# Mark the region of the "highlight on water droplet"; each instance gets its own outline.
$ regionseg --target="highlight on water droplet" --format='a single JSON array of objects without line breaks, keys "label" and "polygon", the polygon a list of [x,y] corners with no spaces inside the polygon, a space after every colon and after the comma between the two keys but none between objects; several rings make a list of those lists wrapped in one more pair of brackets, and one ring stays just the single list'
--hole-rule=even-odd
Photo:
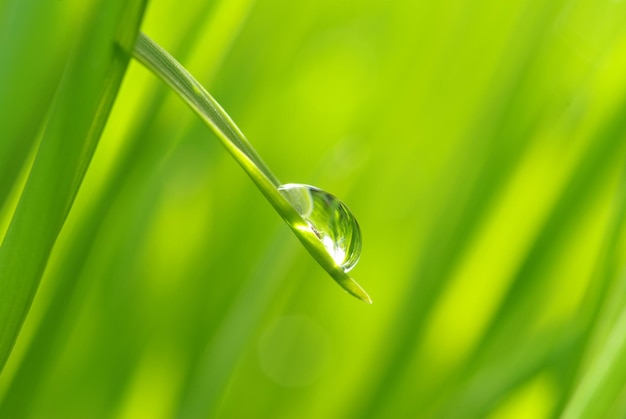
[{"label": "highlight on water droplet", "polygon": [[355,266],[359,259],[362,245],[360,228],[356,219],[347,206],[334,196],[316,187],[302,184],[284,184],[277,189],[281,194],[294,208],[307,224],[307,226],[322,243],[337,265],[347,272]]}]

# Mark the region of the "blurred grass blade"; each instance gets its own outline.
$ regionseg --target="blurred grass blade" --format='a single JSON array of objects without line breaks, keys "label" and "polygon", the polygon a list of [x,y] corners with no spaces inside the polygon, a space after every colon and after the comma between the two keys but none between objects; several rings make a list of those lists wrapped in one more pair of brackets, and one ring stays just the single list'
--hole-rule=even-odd
[{"label": "blurred grass blade", "polygon": [[140,33],[133,53],[135,58],[156,74],[176,92],[213,131],[225,147],[240,165],[314,258],[333,278],[346,291],[363,301],[371,304],[372,300],[364,289],[337,264],[316,235],[288,201],[284,198],[278,190],[280,182],[258,155],[233,121],[217,102],[191,74],[169,54],[145,35]]},{"label": "blurred grass blade", "polygon": [[[433,417],[446,418],[478,418],[487,417],[506,396],[530,381],[558,360],[568,355],[582,340],[582,335],[578,329],[578,325],[574,323],[561,328],[544,332],[513,349],[504,356],[495,357],[475,374],[469,378],[462,387],[463,391],[455,395],[452,391],[450,394],[442,393],[437,396],[438,404],[436,408],[437,414]],[[448,391],[455,389],[451,386]]]},{"label": "blurred grass blade", "polygon": [[585,338],[582,343],[587,347],[578,354],[579,363],[583,368],[581,378],[571,393],[563,414],[564,418],[593,417],[606,417],[610,406],[623,390],[626,375],[624,365],[626,365],[626,333],[624,296],[623,291],[626,279],[622,274],[624,267],[620,265],[619,244],[626,222],[626,169],[622,176],[620,187],[616,198],[614,218],[609,228],[607,244],[598,269],[597,279],[592,284],[587,310],[582,313],[590,312],[589,323],[585,331]]},{"label": "blurred grass blade", "polygon": [[610,417],[609,410],[611,406],[623,391],[626,378],[626,308],[624,308],[610,335],[595,359],[591,363],[587,373],[574,393],[562,417],[566,419]]},{"label": "blurred grass blade", "polygon": [[[545,269],[549,268],[554,249],[558,249],[564,237],[576,223],[582,220],[588,207],[597,201],[597,185],[605,183],[610,173],[607,169],[623,159],[619,159],[624,149],[623,136],[626,129],[623,116],[626,111],[626,101],[623,101],[598,129],[585,154],[570,177],[569,181],[562,189],[560,196],[513,277],[510,286],[486,330],[482,339],[458,371],[454,381],[447,383],[447,387],[464,386],[465,380],[485,368],[485,365],[492,362],[491,354],[498,351],[494,348],[513,350],[514,337],[526,332],[538,313],[533,312],[529,313],[525,306],[531,301],[539,301],[549,295],[544,288],[548,285]],[[544,338],[544,344],[551,344]],[[545,350],[537,347],[533,350]]]},{"label": "blurred grass blade", "polygon": [[68,214],[103,129],[129,60],[128,54],[117,45],[130,46],[134,41],[145,4],[144,0],[129,1],[102,1],[95,10],[88,28],[69,61],[60,84],[40,147],[23,193],[0,251],[0,368],[4,366],[32,301],[52,248]]},{"label": "blurred grass blade", "polygon": [[0,10],[0,79],[0,125],[2,132],[0,143],[0,207],[1,209],[39,133],[71,49],[70,39],[77,36],[83,24],[73,18],[70,6],[81,8],[93,6],[94,0],[81,2],[75,1],[64,2],[40,1],[33,5],[33,1],[9,0],[2,3]]},{"label": "blurred grass blade", "polygon": [[[248,279],[228,311],[224,316],[216,333],[209,341],[191,378],[187,392],[181,402],[178,417],[193,418],[219,417],[218,412],[220,398],[226,390],[229,379],[236,367],[237,361],[247,343],[251,341],[255,329],[261,321],[264,312],[276,296],[277,291],[283,284],[286,269],[290,258],[284,258],[285,254],[291,253],[283,244],[286,231],[280,231],[268,247],[266,253],[257,264],[254,274]],[[277,258],[282,255],[283,259],[277,263]]]},{"label": "blurred grass blade", "polygon": [[[4,397],[0,397],[0,417],[27,417],[35,406],[19,402],[26,398],[35,396],[45,381],[56,357],[62,351],[65,335],[59,331],[58,325],[76,322],[71,301],[81,300],[84,296],[80,293],[85,281],[93,282],[93,275],[85,274],[90,257],[97,253],[94,249],[103,229],[103,224],[122,194],[126,182],[142,173],[146,174],[147,161],[157,165],[153,160],[160,162],[166,157],[171,146],[171,141],[159,141],[158,135],[163,132],[157,128],[156,116],[163,107],[169,90],[165,85],[146,100],[145,113],[136,117],[137,128],[133,134],[124,139],[123,148],[96,199],[88,209],[83,209],[71,240],[71,245],[65,248],[57,260],[46,273],[47,280],[55,283],[50,300],[32,341],[23,356],[16,373],[11,381],[11,385]],[[184,56],[193,47],[194,41],[208,14],[209,5],[203,5],[194,22],[186,28],[187,32],[181,42]],[[119,97],[115,105],[123,109],[123,97]],[[144,135],[150,136],[151,142],[142,141]],[[153,151],[157,149],[155,153],[147,153],[147,148]],[[161,144],[162,148],[156,147],[154,143]],[[124,83],[132,83],[127,78]]]},{"label": "blurred grass blade", "polygon": [[[501,78],[502,87],[494,91],[495,95],[481,103],[479,123],[466,135],[452,174],[456,186],[440,205],[441,209],[429,222],[426,241],[428,245],[416,255],[415,271],[395,324],[390,330],[389,343],[384,349],[386,362],[390,363],[384,370],[384,376],[372,381],[372,393],[378,396],[366,398],[370,401],[358,405],[356,416],[375,417],[381,413],[376,411],[397,402],[382,401],[399,393],[395,385],[402,385],[402,380],[396,378],[403,375],[426,331],[429,316],[445,291],[459,262],[478,234],[501,191],[515,174],[521,158],[532,145],[531,139],[537,123],[535,117],[524,112],[529,103],[527,93],[536,82],[529,70],[541,59],[542,47],[550,33],[550,22],[558,8],[558,3],[540,3],[537,8],[528,8],[517,23],[515,40],[524,40],[516,50],[520,66]],[[430,403],[433,399],[429,392],[438,390],[430,383],[424,383],[424,402]],[[524,33],[525,21],[541,22],[535,30]],[[411,402],[416,402],[417,397],[410,397]],[[466,161],[464,156],[470,156],[471,161]]]}]

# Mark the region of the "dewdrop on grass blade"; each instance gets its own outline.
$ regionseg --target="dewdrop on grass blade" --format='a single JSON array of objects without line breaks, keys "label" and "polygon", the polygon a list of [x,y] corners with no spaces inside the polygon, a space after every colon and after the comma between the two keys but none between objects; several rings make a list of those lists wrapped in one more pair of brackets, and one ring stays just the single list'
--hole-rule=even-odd
[{"label": "dewdrop on grass blade", "polygon": [[358,262],[361,250],[361,235],[360,228],[356,219],[347,206],[334,196],[314,186],[298,184],[281,185],[278,189],[285,198],[296,210],[306,223],[306,228],[310,228],[322,243],[335,262],[346,272],[350,271]]},{"label": "dewdrop on grass blade", "polygon": [[168,53],[144,34],[139,33],[133,52],[134,57],[171,87],[212,130],[227,150],[239,164],[313,257],[333,278],[343,289],[363,301],[371,304],[372,300],[364,289],[346,273],[358,262],[361,249],[361,235],[359,225],[347,206],[332,195],[316,187],[299,184],[282,184],[260,157],[231,118],[219,104],[189,72]]}]

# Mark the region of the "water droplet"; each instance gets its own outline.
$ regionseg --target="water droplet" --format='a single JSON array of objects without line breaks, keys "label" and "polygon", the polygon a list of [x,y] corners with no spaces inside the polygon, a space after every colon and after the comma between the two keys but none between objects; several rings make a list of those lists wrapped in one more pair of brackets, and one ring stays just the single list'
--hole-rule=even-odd
[{"label": "water droplet", "polygon": [[284,184],[277,189],[283,196],[296,210],[323,244],[335,262],[346,272],[352,269],[358,262],[361,250],[361,232],[356,219],[347,206],[334,196],[318,188],[309,185],[297,184]]}]

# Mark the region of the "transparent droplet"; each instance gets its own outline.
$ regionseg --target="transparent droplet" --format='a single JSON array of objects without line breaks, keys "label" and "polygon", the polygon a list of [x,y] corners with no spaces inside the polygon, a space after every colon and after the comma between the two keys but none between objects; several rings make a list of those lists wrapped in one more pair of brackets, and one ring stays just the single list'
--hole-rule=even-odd
[{"label": "transparent droplet", "polygon": [[309,185],[297,184],[284,184],[277,189],[283,196],[296,210],[323,244],[335,262],[346,272],[352,269],[358,261],[361,250],[361,232],[356,219],[346,205],[334,196],[318,188]]}]

